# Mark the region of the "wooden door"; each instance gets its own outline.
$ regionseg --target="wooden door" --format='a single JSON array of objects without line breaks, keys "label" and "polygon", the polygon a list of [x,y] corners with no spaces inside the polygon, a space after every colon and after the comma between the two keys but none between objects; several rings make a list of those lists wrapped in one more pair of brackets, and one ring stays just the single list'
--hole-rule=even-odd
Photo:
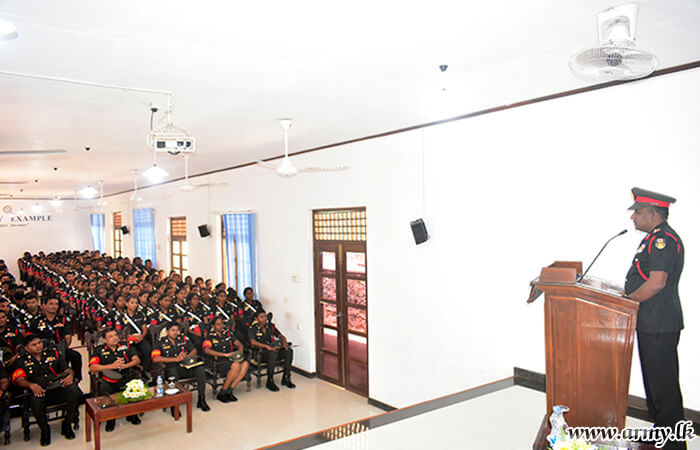
[{"label": "wooden door", "polygon": [[[314,246],[317,371],[319,377],[344,387],[359,394],[368,395],[367,281],[366,254],[366,244],[364,240],[364,208],[351,210],[332,210],[327,214],[342,218],[333,220],[335,234],[315,234],[327,239],[315,239]],[[346,225],[357,232],[353,234],[342,232],[344,224],[336,220],[348,220],[350,224],[357,224],[357,220],[361,220],[361,233],[357,231],[358,226]],[[353,214],[361,212],[361,219]],[[342,240],[347,237],[353,240]]]}]

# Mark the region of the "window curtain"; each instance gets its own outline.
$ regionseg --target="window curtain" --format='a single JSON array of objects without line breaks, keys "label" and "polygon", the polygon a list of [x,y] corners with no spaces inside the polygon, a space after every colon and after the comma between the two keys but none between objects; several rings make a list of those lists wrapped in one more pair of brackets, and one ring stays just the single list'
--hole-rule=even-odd
[{"label": "window curtain", "polygon": [[[223,223],[226,239],[226,265],[228,278],[227,285],[235,288],[241,297],[245,287],[252,287],[257,293],[257,286],[255,252],[255,214],[249,213],[241,213],[239,214],[227,214],[223,215]],[[236,273],[238,282],[236,284]]]},{"label": "window curtain", "polygon": [[153,263],[153,267],[156,267],[156,246],[155,235],[154,210],[150,208],[133,210],[134,232],[134,237],[135,257],[140,257],[144,261],[149,258]]},{"label": "window curtain", "polygon": [[92,214],[90,215],[93,246],[94,250],[98,250],[102,254],[106,252],[105,239],[105,219],[104,214]]}]

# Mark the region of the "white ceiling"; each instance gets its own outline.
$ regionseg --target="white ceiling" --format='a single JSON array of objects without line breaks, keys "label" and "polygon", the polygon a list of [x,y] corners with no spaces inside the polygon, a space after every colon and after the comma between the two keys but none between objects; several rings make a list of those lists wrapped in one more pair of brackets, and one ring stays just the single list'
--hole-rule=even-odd
[{"label": "white ceiling", "polygon": [[[174,123],[189,130],[197,138],[197,153],[190,160],[191,175],[281,154],[283,147],[278,118],[290,117],[295,120],[290,132],[290,151],[298,151],[585,86],[568,71],[568,59],[575,50],[595,42],[595,13],[615,4],[604,0],[383,1],[299,1],[235,2],[63,0],[59,2],[0,0],[0,17],[16,24],[19,38],[0,42],[0,69],[174,92]],[[149,103],[165,103],[164,95],[129,92],[0,75],[0,149],[67,149],[67,155],[0,157],[0,181],[33,180],[22,186],[0,184],[0,192],[22,196],[72,196],[75,189],[104,180],[106,194],[128,189],[133,186],[132,169],[144,170],[153,159],[145,140],[149,127]],[[696,0],[640,1],[638,43],[657,52],[662,68],[700,60],[700,2]],[[183,158],[159,154],[158,161],[175,179],[184,176]],[[443,75],[437,66],[450,65]],[[444,84],[448,95],[440,94]]]}]

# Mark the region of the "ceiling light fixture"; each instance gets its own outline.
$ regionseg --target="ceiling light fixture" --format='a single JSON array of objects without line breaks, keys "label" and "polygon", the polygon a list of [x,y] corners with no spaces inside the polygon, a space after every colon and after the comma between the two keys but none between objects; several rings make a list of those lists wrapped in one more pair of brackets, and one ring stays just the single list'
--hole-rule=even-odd
[{"label": "ceiling light fixture", "polygon": [[134,191],[130,198],[131,201],[140,202],[144,199],[140,196],[138,192],[137,182],[138,174],[138,170],[134,169],[136,170],[133,170],[134,178]]},{"label": "ceiling light fixture", "polygon": [[99,181],[100,187],[100,199],[97,204],[99,206],[106,206],[109,204],[108,203],[104,198],[104,194],[103,189],[104,181],[102,180]]},{"label": "ceiling light fixture", "polygon": [[82,198],[87,199],[91,199],[95,197],[98,193],[98,191],[94,188],[92,186],[88,185],[80,191],[80,194]]},{"label": "ceiling light fixture", "polygon": [[164,179],[168,174],[168,172],[158,166],[156,160],[156,153],[154,150],[153,155],[153,165],[142,173],[151,183],[158,183]]},{"label": "ceiling light fixture", "polygon": [[0,40],[9,40],[17,38],[18,34],[16,28],[14,24],[4,19],[0,19]]},{"label": "ceiling light fixture", "polygon": [[55,199],[50,200],[49,202],[53,207],[58,208],[62,206],[63,202],[63,200],[61,200],[60,196],[57,196],[53,198]]},{"label": "ceiling light fixture", "polygon": [[32,205],[31,209],[33,213],[40,213],[43,211],[43,207],[37,202],[33,205]]}]

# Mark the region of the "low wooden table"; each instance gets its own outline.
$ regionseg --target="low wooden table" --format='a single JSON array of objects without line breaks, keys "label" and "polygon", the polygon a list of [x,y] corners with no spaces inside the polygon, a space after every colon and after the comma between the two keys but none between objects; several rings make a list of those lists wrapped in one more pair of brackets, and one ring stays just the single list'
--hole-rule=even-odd
[{"label": "low wooden table", "polygon": [[[124,405],[119,405],[114,402],[116,398],[116,393],[108,397],[113,401],[109,401],[106,396],[102,396],[86,399],[85,419],[86,423],[85,432],[86,442],[91,442],[92,427],[94,423],[94,433],[95,437],[94,446],[95,450],[100,450],[100,424],[108,420],[120,418],[154,410],[172,407],[178,407],[183,403],[187,405],[187,432],[192,433],[192,394],[187,388],[176,382],[176,387],[181,391],[177,394],[155,397],[155,388],[149,388],[154,395],[151,399]],[[180,416],[179,408],[175,408],[175,420],[179,420]],[[106,407],[101,406],[108,403]]]}]

